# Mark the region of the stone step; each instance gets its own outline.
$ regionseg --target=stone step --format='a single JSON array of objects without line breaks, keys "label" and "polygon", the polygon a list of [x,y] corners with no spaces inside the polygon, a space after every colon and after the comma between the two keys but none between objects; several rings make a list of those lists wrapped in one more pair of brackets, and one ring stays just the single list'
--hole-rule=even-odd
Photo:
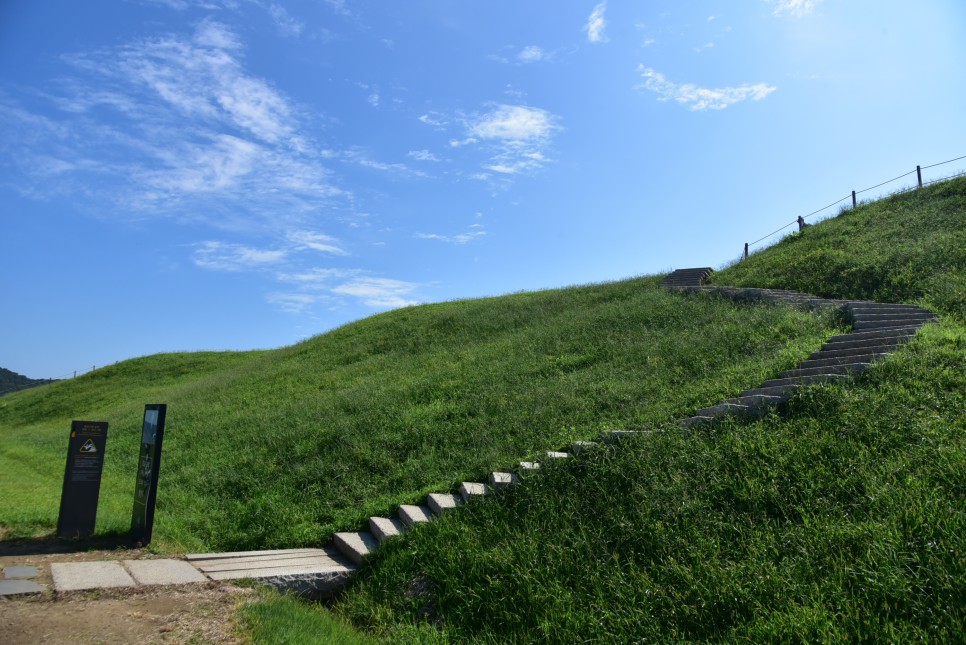
[{"label": "stone step", "polygon": [[904,334],[900,336],[862,340],[844,341],[823,344],[819,352],[823,353],[828,352],[859,350],[873,351],[880,350],[892,351],[913,336]]},{"label": "stone step", "polygon": [[868,321],[858,321],[853,323],[852,328],[855,331],[864,331],[884,329],[889,329],[912,326],[918,327],[930,321],[929,320],[916,317],[910,317],[906,318],[894,318],[886,320]]},{"label": "stone step", "polygon": [[427,496],[427,505],[436,516],[442,515],[445,511],[455,508],[464,502],[460,495],[447,493],[434,493]]},{"label": "stone step", "polygon": [[874,313],[883,312],[887,313],[894,312],[926,312],[926,310],[914,305],[862,302],[857,303],[851,303],[845,306],[848,312],[855,313]]},{"label": "stone step", "polygon": [[758,388],[746,390],[741,393],[741,396],[775,396],[784,398],[791,395],[800,386],[796,384],[792,384],[782,386]]},{"label": "stone step", "polygon": [[570,457],[569,453],[565,452],[555,451],[550,451],[545,454],[548,459],[565,459]]},{"label": "stone step", "polygon": [[767,380],[762,383],[762,389],[792,385],[805,385],[834,382],[843,383],[848,383],[852,378],[846,374],[818,374],[820,375],[791,377]]},{"label": "stone step", "polygon": [[714,418],[732,415],[745,415],[753,413],[754,409],[750,406],[744,405],[726,403],[722,403],[717,405],[709,407],[696,411],[694,417],[710,417]]},{"label": "stone step", "polygon": [[417,505],[401,505],[398,510],[397,514],[400,520],[410,529],[417,524],[431,521],[434,517],[431,509],[425,506]]},{"label": "stone step", "polygon": [[837,335],[830,338],[826,343],[834,343],[850,341],[854,341],[906,336],[913,336],[919,329],[920,325],[907,325],[903,327],[899,327],[873,330],[855,331],[851,333]]},{"label": "stone step", "polygon": [[743,395],[722,401],[723,404],[738,405],[748,406],[750,408],[759,408],[769,406],[775,406],[785,402],[790,398],[786,395],[761,395],[763,394],[747,395]]},{"label": "stone step", "polygon": [[846,374],[858,373],[868,368],[869,362],[851,362],[845,364],[822,367],[789,370],[782,373],[781,377],[786,378],[817,375]]},{"label": "stone step", "polygon": [[880,358],[884,354],[876,354],[864,353],[854,355],[835,357],[812,359],[803,361],[797,366],[797,370],[820,367],[837,366],[855,363],[870,363]]},{"label": "stone step", "polygon": [[716,421],[716,417],[708,416],[701,416],[697,415],[679,420],[678,424],[686,428],[687,428],[712,424]]},{"label": "stone step", "polygon": [[464,501],[468,501],[473,497],[486,495],[492,493],[490,488],[487,484],[472,482],[463,482],[460,487],[459,492]]},{"label": "stone step", "polygon": [[905,311],[869,310],[857,310],[853,309],[851,313],[853,320],[873,321],[894,318],[921,318],[927,320],[933,320],[938,318],[937,314],[923,310]]},{"label": "stone step", "polygon": [[405,534],[409,530],[402,521],[396,518],[374,517],[370,517],[369,523],[371,533],[375,536],[379,543],[384,542],[388,538]]},{"label": "stone step", "polygon": [[505,488],[514,484],[519,483],[520,479],[519,475],[515,473],[494,471],[489,475],[488,480],[489,485],[495,490],[499,490]]},{"label": "stone step", "polygon": [[361,565],[363,558],[376,549],[379,544],[379,540],[371,533],[367,531],[360,532],[344,532],[336,533],[333,538],[333,544],[340,552],[352,562],[357,565]]},{"label": "stone step", "polygon": [[616,443],[626,438],[641,436],[645,434],[649,434],[653,431],[647,430],[613,430],[602,433],[601,438],[605,443]]},{"label": "stone step", "polygon": [[893,353],[898,348],[894,346],[880,347],[870,346],[864,346],[847,349],[839,350],[824,350],[811,354],[808,360],[820,360],[840,358],[846,358],[858,356],[870,355],[879,360]]},{"label": "stone step", "polygon": [[538,471],[540,468],[540,463],[532,461],[521,461],[519,464],[519,469],[522,474]]},{"label": "stone step", "polygon": [[592,450],[599,447],[599,443],[592,441],[576,441],[573,445],[572,450],[574,454],[578,454]]},{"label": "stone step", "polygon": [[250,578],[279,589],[307,595],[330,595],[342,588],[357,567],[334,547],[327,547],[323,549],[300,549],[263,552],[238,552],[203,554],[193,559],[185,557],[198,569],[212,580],[233,580]]}]

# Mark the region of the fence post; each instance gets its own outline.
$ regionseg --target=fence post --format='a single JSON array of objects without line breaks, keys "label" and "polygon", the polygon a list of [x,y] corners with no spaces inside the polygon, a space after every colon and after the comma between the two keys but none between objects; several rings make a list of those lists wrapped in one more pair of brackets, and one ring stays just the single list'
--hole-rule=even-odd
[{"label": "fence post", "polygon": [[918,185],[918,189],[922,189],[923,185],[921,174],[921,169],[919,165],[917,165],[917,173]]},{"label": "fence post", "polygon": [[744,253],[743,258],[746,259],[748,258],[749,248],[749,244],[746,242],[744,246]]},{"label": "fence post", "polygon": [[853,190],[852,193],[852,200],[853,208],[857,207],[856,191]]}]

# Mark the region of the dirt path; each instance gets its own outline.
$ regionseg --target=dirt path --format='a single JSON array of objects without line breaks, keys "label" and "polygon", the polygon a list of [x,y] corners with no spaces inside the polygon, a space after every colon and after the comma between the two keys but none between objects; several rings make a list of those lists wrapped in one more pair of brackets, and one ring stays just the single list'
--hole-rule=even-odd
[{"label": "dirt path", "polygon": [[204,584],[54,594],[49,567],[50,563],[102,560],[141,559],[153,557],[139,550],[102,550],[71,553],[10,554],[8,549],[0,558],[0,567],[34,566],[41,574],[33,580],[49,589],[42,595],[10,599],[0,597],[0,643],[14,645],[38,643],[73,645],[92,643],[115,645],[137,643],[241,643],[232,618],[236,607],[251,595],[251,590],[215,582]]}]

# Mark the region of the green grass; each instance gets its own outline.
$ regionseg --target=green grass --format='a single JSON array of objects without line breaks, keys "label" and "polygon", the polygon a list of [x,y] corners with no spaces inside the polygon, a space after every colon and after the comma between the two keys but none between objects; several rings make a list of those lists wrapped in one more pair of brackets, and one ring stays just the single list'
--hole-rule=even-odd
[{"label": "green grass", "polygon": [[966,321],[966,176],[866,204],[787,237],[777,244],[713,275],[712,283],[724,285],[792,289],[828,297],[866,299],[887,302],[914,302]]},{"label": "green grass", "polygon": [[834,642],[962,642],[966,620],[966,329],[951,322],[926,329],[920,338],[853,386],[812,387],[794,400],[788,420],[773,416],[752,424],[729,423],[711,431],[654,434],[548,468],[508,493],[464,507],[382,549],[336,605],[337,613],[392,642],[512,643],[517,642]]},{"label": "green grass", "polygon": [[[164,355],[129,361],[78,379],[0,398],[0,530],[9,537],[49,532],[54,527],[70,418],[111,422],[98,533],[125,531],[130,511],[142,404],[170,404],[155,539],[163,550],[285,547],[324,543],[333,531],[362,528],[365,518],[555,447],[614,428],[667,429],[546,468],[507,493],[476,501],[381,548],[332,608],[336,616],[391,642],[769,642],[773,641],[960,642],[966,639],[966,283],[966,178],[863,206],[808,229],[713,276],[716,283],[792,289],[833,297],[920,303],[943,314],[943,320],[853,384],[802,389],[791,401],[789,415],[684,433],[671,422],[787,369],[842,326],[835,315],[665,293],[654,278],[412,308],[375,316],[281,351]],[[312,605],[269,595],[241,610],[244,629],[255,641],[317,640],[334,618]]]},{"label": "green grass", "polygon": [[376,641],[354,629],[319,606],[309,606],[294,597],[267,590],[260,590],[257,597],[243,604],[235,614],[242,634],[246,640],[254,645],[370,645]]},{"label": "green grass", "polygon": [[790,367],[834,331],[835,317],[768,306],[750,308],[715,299],[682,297],[660,290],[654,277],[607,284],[409,308],[367,319],[289,348],[267,352],[161,355],[128,361],[73,380],[7,396],[0,400],[0,497],[0,524],[10,537],[49,532],[55,525],[70,418],[110,422],[97,532],[124,532],[130,521],[142,405],[160,402],[169,404],[155,532],[158,549],[194,551],[292,547],[325,543],[334,531],[362,528],[370,515],[389,513],[397,506],[548,450],[608,429],[659,426],[754,385]]}]

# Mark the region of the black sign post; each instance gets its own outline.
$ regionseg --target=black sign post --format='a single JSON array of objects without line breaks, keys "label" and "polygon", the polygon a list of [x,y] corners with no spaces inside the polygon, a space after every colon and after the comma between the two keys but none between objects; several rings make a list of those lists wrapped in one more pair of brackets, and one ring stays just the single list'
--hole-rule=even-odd
[{"label": "black sign post", "polygon": [[157,490],[166,412],[166,404],[151,404],[145,406],[142,429],[141,444],[130,535],[133,541],[146,545],[150,543],[152,535]]},{"label": "black sign post", "polygon": [[60,506],[57,535],[66,538],[87,537],[94,534],[101,476],[103,467],[108,428],[108,422],[75,421],[72,424]]}]

